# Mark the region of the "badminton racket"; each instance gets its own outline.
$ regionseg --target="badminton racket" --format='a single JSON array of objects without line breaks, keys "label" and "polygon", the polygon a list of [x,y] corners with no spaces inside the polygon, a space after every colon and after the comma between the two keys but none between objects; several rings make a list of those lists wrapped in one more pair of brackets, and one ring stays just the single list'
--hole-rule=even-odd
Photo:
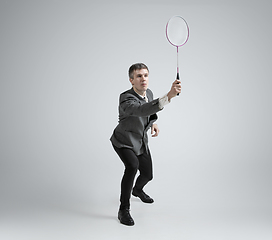
[{"label": "badminton racket", "polygon": [[187,23],[184,18],[183,18],[180,16],[172,16],[167,23],[166,28],[166,36],[169,43],[175,47],[176,47],[177,51],[177,75],[176,79],[180,80],[179,71],[179,47],[180,47],[187,43],[189,36],[189,28]]}]

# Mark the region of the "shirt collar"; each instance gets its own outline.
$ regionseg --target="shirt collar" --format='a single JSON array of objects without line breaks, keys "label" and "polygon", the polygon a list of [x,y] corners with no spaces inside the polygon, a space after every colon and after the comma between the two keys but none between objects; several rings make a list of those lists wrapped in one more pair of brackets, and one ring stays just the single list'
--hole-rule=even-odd
[{"label": "shirt collar", "polygon": [[142,98],[142,99],[146,101],[145,99],[146,97],[147,101],[148,103],[148,98],[146,94],[144,95],[146,96],[143,96],[139,94],[136,92],[136,94]]}]

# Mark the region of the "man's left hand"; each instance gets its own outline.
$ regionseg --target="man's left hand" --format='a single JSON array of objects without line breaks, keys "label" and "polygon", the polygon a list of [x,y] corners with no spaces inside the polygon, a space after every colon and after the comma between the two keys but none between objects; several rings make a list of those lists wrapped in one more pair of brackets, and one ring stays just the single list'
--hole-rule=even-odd
[{"label": "man's left hand", "polygon": [[153,124],[151,128],[151,133],[152,137],[157,137],[159,133],[159,129],[157,124]]}]

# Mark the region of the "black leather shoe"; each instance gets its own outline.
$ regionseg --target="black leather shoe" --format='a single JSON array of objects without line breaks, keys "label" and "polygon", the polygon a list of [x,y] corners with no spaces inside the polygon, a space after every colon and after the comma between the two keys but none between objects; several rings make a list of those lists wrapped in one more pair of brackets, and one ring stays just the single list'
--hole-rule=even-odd
[{"label": "black leather shoe", "polygon": [[132,226],[134,225],[134,221],[131,216],[129,212],[129,209],[120,210],[122,209],[120,209],[118,213],[118,219],[121,221],[119,222],[125,225]]},{"label": "black leather shoe", "polygon": [[132,194],[133,196],[138,197],[140,198],[142,202],[147,203],[153,203],[154,201],[151,197],[146,194],[143,190],[140,191],[133,189]]}]

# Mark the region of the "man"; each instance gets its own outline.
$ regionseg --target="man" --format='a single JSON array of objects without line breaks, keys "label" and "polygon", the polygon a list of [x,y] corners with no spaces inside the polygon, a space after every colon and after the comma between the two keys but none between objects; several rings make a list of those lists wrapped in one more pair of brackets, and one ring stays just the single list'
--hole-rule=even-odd
[{"label": "man", "polygon": [[[169,103],[171,99],[181,92],[180,80],[175,80],[170,90],[167,94],[160,98],[153,100],[153,92],[148,88],[149,78],[149,71],[147,66],[142,63],[135,63],[129,69],[129,80],[132,84],[132,88],[122,93],[119,99],[119,123],[115,129],[110,139],[116,152],[119,156],[125,166],[125,169],[121,184],[120,206],[118,214],[118,218],[122,224],[130,226],[134,225],[134,221],[130,214],[130,204],[131,190],[133,196],[140,198],[142,202],[148,203],[152,203],[155,201],[143,191],[144,186],[153,178],[152,166],[152,161],[148,145],[148,140],[147,131],[151,128],[152,137],[158,136],[159,132],[158,126],[154,123],[158,118],[156,113],[164,108],[164,106]],[[140,174],[136,181],[133,189],[132,189],[135,176],[139,168]]]}]

